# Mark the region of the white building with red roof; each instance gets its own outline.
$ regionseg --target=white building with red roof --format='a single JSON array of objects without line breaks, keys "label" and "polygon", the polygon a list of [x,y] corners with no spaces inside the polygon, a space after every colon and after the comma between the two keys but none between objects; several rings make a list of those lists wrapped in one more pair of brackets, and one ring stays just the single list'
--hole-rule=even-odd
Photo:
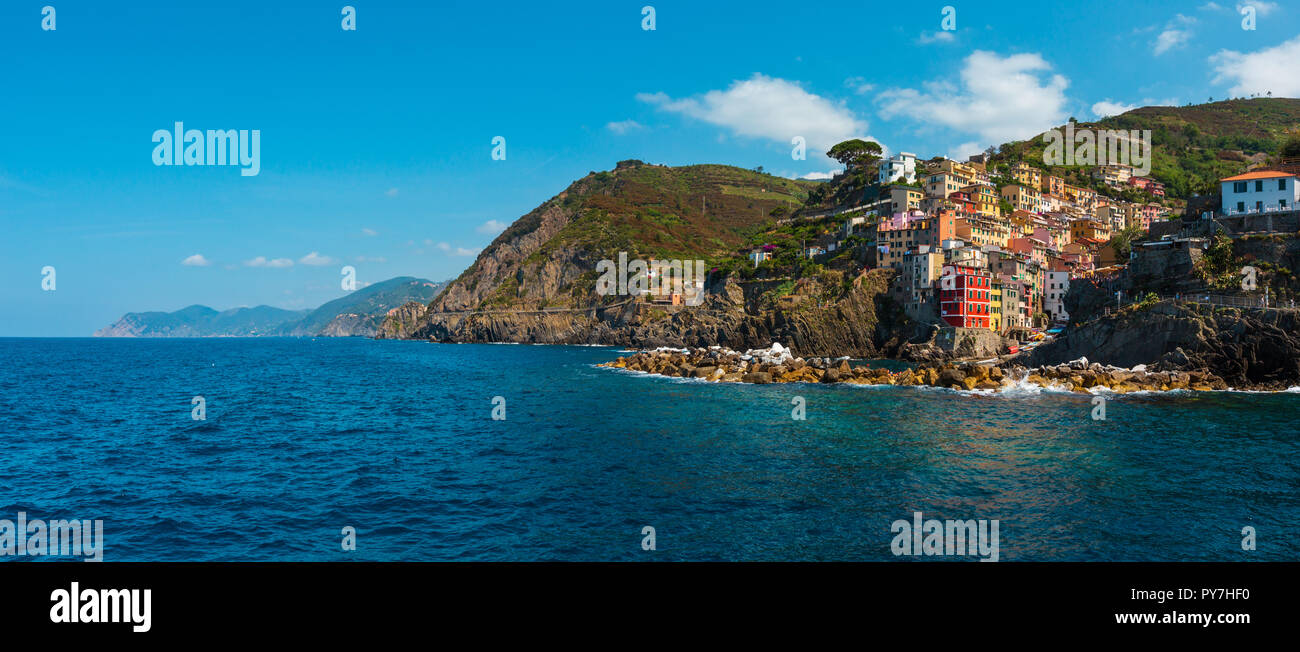
[{"label": "white building with red roof", "polygon": [[1298,179],[1296,174],[1281,171],[1266,170],[1252,172],[1221,179],[1222,212],[1227,215],[1297,210],[1296,206],[1300,201],[1300,188],[1297,183]]}]

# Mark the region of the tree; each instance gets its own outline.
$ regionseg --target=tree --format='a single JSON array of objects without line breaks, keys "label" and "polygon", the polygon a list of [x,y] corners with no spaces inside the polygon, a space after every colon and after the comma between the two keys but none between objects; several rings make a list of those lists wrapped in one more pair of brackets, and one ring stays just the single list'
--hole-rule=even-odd
[{"label": "tree", "polygon": [[1118,259],[1122,261],[1129,258],[1133,241],[1141,236],[1143,232],[1140,226],[1135,224],[1127,227],[1112,236],[1109,242]]},{"label": "tree", "polygon": [[878,143],[859,139],[851,139],[835,145],[825,154],[829,157],[848,167],[869,167],[879,160],[883,151]]},{"label": "tree", "polygon": [[1291,135],[1283,145],[1280,151],[1281,158],[1300,158],[1300,132],[1296,132]]}]

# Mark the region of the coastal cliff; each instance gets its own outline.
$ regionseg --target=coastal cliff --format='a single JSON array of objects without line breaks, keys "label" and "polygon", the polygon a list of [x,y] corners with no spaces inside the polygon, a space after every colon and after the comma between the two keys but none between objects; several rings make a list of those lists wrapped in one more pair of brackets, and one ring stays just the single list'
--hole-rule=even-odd
[{"label": "coastal cliff", "polygon": [[1106,315],[1067,330],[1054,340],[1033,351],[1026,361],[1029,366],[1051,364],[1086,356],[1089,360],[1123,367],[1144,364],[1167,370],[1204,370],[1212,372],[1234,387],[1279,390],[1300,384],[1300,312],[1290,310],[1252,309],[1161,302],[1147,307]]},{"label": "coastal cliff", "polygon": [[897,332],[902,317],[886,294],[893,272],[876,269],[854,280],[851,287],[839,300],[822,305],[778,307],[762,305],[763,286],[724,278],[706,286],[704,303],[697,307],[670,306],[628,301],[609,307],[560,311],[489,311],[466,313],[425,311],[422,315],[412,307],[389,316],[381,329],[381,337],[415,336],[441,341],[468,342],[517,342],[567,344],[605,344],[641,347],[722,345],[750,349],[778,340],[785,341],[804,355],[852,355],[862,357],[883,357],[896,354],[905,341]]}]

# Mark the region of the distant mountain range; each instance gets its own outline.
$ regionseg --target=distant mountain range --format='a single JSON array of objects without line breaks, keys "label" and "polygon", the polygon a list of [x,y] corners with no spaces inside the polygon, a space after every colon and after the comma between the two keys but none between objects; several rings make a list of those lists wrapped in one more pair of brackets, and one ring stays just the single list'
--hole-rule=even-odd
[{"label": "distant mountain range", "polygon": [[220,311],[201,305],[193,305],[174,312],[150,312],[128,313],[111,325],[95,332],[94,337],[247,337],[270,336],[321,336],[338,337],[375,335],[379,325],[390,311],[410,301],[429,303],[440,293],[447,283],[406,276],[376,283],[324,304],[313,310],[292,311],[269,306],[243,307]]}]

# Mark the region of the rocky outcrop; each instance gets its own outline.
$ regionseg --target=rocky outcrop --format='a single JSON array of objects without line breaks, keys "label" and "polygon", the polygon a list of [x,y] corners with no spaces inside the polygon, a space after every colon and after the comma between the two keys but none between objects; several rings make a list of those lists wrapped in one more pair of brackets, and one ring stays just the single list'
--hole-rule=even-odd
[{"label": "rocky outcrop", "polygon": [[[414,334],[438,341],[473,342],[514,342],[623,345],[644,348],[665,346],[688,347],[719,345],[743,349],[763,346],[772,341],[785,341],[810,355],[851,355],[863,357],[888,357],[897,353],[909,328],[886,293],[893,271],[874,270],[855,279],[846,293],[836,301],[823,303],[809,301],[785,309],[763,304],[757,298],[766,288],[731,278],[713,278],[706,286],[704,302],[699,306],[668,306],[625,299],[610,306],[585,309],[546,309],[427,313]],[[391,316],[380,332],[399,328]]]},{"label": "rocky outcrop", "polygon": [[1300,384],[1300,312],[1289,310],[1242,309],[1162,302],[1144,309],[1128,309],[1112,315],[1098,317],[1084,324],[1068,329],[1054,340],[1039,347],[1023,359],[1030,365],[1046,365],[1085,356],[1100,363],[1127,366],[1147,364],[1162,370],[1203,371],[1215,374],[1236,388],[1281,389]]},{"label": "rocky outcrop", "polygon": [[318,335],[328,337],[375,337],[380,319],[376,316],[353,313],[346,313],[335,316],[321,331]]},{"label": "rocky outcrop", "polygon": [[884,368],[850,364],[848,360],[822,357],[802,358],[777,343],[765,349],[753,349],[740,352],[718,346],[690,349],[662,348],[616,359],[599,366],[718,382],[769,383],[841,383],[875,385],[931,386],[962,390],[1003,390],[1026,385],[1084,393],[1189,390],[1204,391],[1229,389],[1228,382],[1207,371],[1149,371],[1146,367],[1122,368],[1079,359],[1065,364],[1034,367],[970,363],[929,363],[896,372]]},{"label": "rocky outcrop", "polygon": [[379,339],[407,339],[412,337],[415,331],[420,325],[420,319],[429,310],[426,304],[415,301],[410,301],[388,311],[374,336]]},{"label": "rocky outcrop", "polygon": [[994,358],[1006,352],[1006,342],[1002,336],[988,329],[945,327],[932,327],[930,335],[924,342],[907,344],[902,347],[899,357],[906,360],[932,362],[957,360]]}]

